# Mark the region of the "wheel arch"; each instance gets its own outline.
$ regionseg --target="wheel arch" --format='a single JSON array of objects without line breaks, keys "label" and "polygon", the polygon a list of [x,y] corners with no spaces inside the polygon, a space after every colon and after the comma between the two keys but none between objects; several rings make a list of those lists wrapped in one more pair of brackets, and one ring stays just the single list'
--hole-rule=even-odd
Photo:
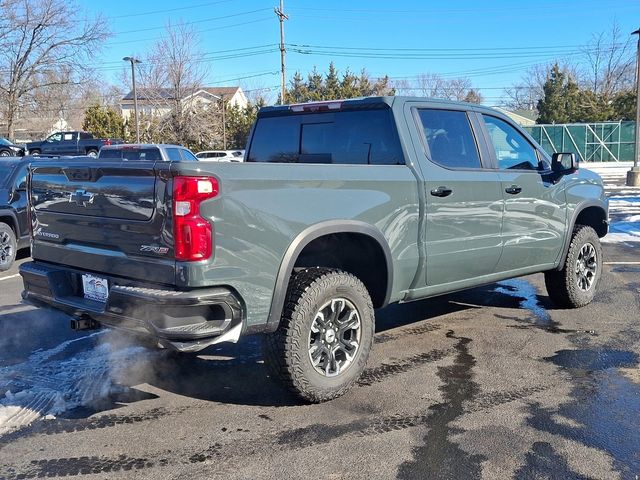
[{"label": "wheel arch", "polygon": [[[277,275],[267,323],[267,331],[275,331],[279,324],[287,292],[288,283],[298,260],[308,246],[312,245],[314,241],[334,235],[359,235],[376,245],[380,250],[380,254],[384,259],[385,271],[385,278],[384,291],[376,301],[372,298],[375,308],[386,306],[389,302],[391,295],[393,283],[393,265],[391,251],[386,239],[379,229],[367,223],[353,220],[331,220],[310,226],[297,235],[287,249],[281,262]],[[360,279],[368,286],[366,280]]]},{"label": "wheel arch", "polygon": [[0,223],[4,223],[10,226],[16,235],[16,239],[20,238],[19,226],[16,215],[12,211],[8,210],[0,210]]},{"label": "wheel arch", "polygon": [[561,270],[564,266],[568,253],[574,228],[577,224],[591,226],[596,232],[600,238],[604,237],[608,231],[608,209],[607,204],[603,201],[590,200],[582,203],[577,206],[572,215],[571,221],[568,225],[567,233],[565,237],[561,258],[557,270]]}]

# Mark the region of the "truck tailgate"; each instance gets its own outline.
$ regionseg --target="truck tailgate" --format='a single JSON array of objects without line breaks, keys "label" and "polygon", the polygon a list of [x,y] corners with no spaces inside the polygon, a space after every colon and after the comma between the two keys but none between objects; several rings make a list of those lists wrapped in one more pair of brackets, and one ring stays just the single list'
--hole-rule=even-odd
[{"label": "truck tailgate", "polygon": [[175,284],[175,267],[171,221],[170,201],[165,201],[170,194],[167,188],[169,165],[164,162],[138,161],[102,161],[84,158],[39,162],[31,168],[30,195],[33,241],[32,255],[34,259],[67,265],[94,272],[171,285]]}]

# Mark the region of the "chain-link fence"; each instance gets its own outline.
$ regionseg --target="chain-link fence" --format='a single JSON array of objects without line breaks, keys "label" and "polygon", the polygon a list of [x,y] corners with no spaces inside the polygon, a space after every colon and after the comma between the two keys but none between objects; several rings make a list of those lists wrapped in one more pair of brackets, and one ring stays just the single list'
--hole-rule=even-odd
[{"label": "chain-link fence", "polygon": [[550,154],[557,152],[574,152],[579,161],[602,162],[634,161],[635,145],[635,122],[626,121],[624,122],[610,122],[579,124],[557,124],[537,125],[525,128],[542,147]]}]

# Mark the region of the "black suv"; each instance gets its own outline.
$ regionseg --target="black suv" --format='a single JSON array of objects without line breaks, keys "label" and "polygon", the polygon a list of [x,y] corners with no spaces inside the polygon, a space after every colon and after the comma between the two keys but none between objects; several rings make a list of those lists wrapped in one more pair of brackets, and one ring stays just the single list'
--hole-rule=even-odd
[{"label": "black suv", "polygon": [[29,159],[8,159],[0,161],[0,271],[8,270],[13,264],[18,249],[29,247],[29,230],[27,218],[27,202],[26,179],[31,158]]}]

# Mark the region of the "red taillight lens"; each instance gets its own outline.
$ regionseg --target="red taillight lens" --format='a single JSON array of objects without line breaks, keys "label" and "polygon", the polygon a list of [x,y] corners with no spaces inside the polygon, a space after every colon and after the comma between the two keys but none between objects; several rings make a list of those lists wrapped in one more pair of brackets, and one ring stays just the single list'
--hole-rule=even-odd
[{"label": "red taillight lens", "polygon": [[111,138],[110,140],[109,138],[104,141],[104,145],[108,146],[112,145],[112,143]]},{"label": "red taillight lens", "polygon": [[211,225],[207,220],[200,216],[200,205],[202,201],[215,197],[219,191],[218,181],[214,178],[204,177],[188,177],[180,176],[173,179],[174,242],[175,258],[182,261],[196,261],[210,258],[213,251],[213,242]]}]

